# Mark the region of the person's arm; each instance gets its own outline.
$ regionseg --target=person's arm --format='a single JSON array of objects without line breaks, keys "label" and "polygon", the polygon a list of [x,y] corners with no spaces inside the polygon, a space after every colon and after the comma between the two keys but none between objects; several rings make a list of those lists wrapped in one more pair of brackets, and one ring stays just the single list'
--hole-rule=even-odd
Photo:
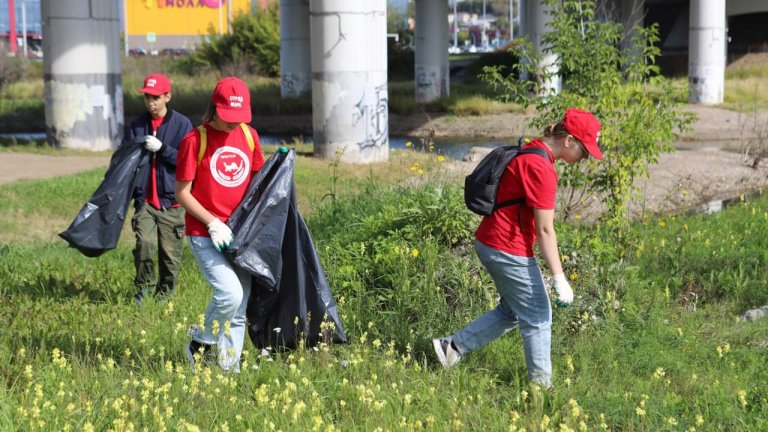
[{"label": "person's arm", "polygon": [[177,179],[175,192],[177,201],[184,207],[187,212],[197,219],[206,224],[211,240],[217,251],[221,251],[228,248],[231,244],[233,240],[233,234],[230,228],[224,223],[208,211],[191,193],[192,181],[178,181]]},{"label": "person's arm", "polygon": [[545,210],[534,208],[533,210],[540,252],[544,260],[552,274],[556,274],[563,273],[554,226],[554,210]]},{"label": "person's arm", "polygon": [[566,307],[572,303],[573,299],[573,291],[563,272],[554,225],[554,210],[545,210],[533,208],[534,216],[539,244],[539,249],[542,256],[553,276],[553,282],[552,286],[557,297],[556,304],[562,307]]},{"label": "person's arm", "polygon": [[200,221],[207,225],[217,218],[206,209],[200,203],[191,193],[192,181],[180,181],[176,181],[175,193],[177,202],[182,205],[187,212]]}]

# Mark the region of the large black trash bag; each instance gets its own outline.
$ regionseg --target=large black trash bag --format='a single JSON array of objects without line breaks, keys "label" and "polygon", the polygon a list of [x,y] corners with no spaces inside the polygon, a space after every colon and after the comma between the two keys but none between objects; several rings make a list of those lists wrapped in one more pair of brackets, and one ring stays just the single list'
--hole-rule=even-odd
[{"label": "large black trash bag", "polygon": [[136,140],[125,143],[112,155],[109,168],[105,174],[105,178],[87,203],[83,206],[66,231],[59,233],[59,236],[68,242],[70,246],[77,249],[87,257],[97,257],[110,250],[114,249],[118,242],[132,198],[132,194],[136,181],[145,177],[149,166],[149,155],[143,146],[144,137],[140,137]]},{"label": "large black trash bag", "polygon": [[233,264],[248,271],[254,278],[246,313],[249,323],[249,336],[256,347],[295,348],[301,340],[308,346],[331,341],[343,344],[347,341],[338,312],[308,229],[297,208],[293,178],[295,150],[279,152],[269,158],[253,180],[241,203],[227,221],[235,236],[233,243],[225,252]]}]

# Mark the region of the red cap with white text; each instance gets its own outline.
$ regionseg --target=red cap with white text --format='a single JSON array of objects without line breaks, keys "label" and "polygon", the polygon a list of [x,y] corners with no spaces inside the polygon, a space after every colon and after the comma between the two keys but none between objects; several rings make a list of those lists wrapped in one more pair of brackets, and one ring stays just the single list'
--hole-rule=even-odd
[{"label": "red cap with white text", "polygon": [[235,77],[227,77],[219,81],[216,86],[213,95],[213,103],[216,108],[216,113],[219,118],[225,122],[232,123],[249,123],[252,117],[250,99],[250,92],[245,82]]},{"label": "red cap with white text", "polygon": [[166,76],[162,74],[152,74],[147,76],[144,80],[143,88],[139,90],[140,93],[144,93],[156,96],[159,96],[163,94],[171,92],[171,84],[170,79]]}]

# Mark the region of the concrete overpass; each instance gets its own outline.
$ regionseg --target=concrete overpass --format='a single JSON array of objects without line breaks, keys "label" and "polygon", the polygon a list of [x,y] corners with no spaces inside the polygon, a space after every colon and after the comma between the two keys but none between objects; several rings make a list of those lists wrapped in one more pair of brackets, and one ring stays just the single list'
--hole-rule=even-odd
[{"label": "concrete overpass", "polygon": [[[281,0],[281,90],[284,98],[312,94],[315,155],[332,159],[339,151],[343,161],[367,163],[386,159],[388,155],[388,103],[386,51],[386,0]],[[120,0],[42,0],[42,8],[45,48],[46,125],[50,143],[59,147],[99,150],[115,148],[122,138],[123,121],[119,23]],[[630,24],[642,22],[643,12],[667,5],[679,5],[673,25],[679,27],[684,23],[690,46],[689,70],[692,102],[717,104],[722,101],[726,48],[726,16],[768,12],[768,2],[759,0],[648,0],[601,0],[619,12],[620,19]],[[426,102],[450,93],[448,58],[448,0],[416,0],[416,47],[415,92],[418,102]],[[520,6],[521,28],[541,51],[541,35],[548,30],[548,17],[538,0],[516,0]],[[557,70],[556,58],[543,59],[546,66]],[[555,90],[560,86],[556,80],[548,84]]]}]

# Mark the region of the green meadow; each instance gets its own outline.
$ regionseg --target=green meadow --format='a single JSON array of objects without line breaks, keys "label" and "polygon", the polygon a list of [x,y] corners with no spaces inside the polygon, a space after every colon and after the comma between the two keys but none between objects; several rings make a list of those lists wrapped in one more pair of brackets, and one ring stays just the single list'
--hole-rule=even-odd
[{"label": "green meadow", "polygon": [[768,319],[752,322],[738,319],[747,310],[768,304],[768,198],[747,198],[712,215],[660,215],[635,222],[621,243],[599,224],[556,224],[563,260],[577,297],[570,309],[553,309],[553,389],[544,390],[527,383],[521,340],[516,330],[466,357],[454,369],[442,370],[432,351],[430,338],[451,333],[495,304],[494,286],[472,250],[472,233],[480,219],[464,208],[461,188],[441,157],[413,152],[393,152],[389,162],[362,167],[313,159],[300,152],[295,175],[300,202],[349,337],[349,344],[302,347],[293,351],[257,350],[247,340],[242,373],[228,376],[214,366],[192,374],[183,353],[188,325],[198,322],[210,293],[187,247],[177,291],[169,300],[133,305],[132,236],[127,224],[118,248],[98,258],[86,258],[57,238],[103,178],[103,169],[49,180],[19,182],[0,186],[0,430],[7,431],[549,431],[768,431]]}]

